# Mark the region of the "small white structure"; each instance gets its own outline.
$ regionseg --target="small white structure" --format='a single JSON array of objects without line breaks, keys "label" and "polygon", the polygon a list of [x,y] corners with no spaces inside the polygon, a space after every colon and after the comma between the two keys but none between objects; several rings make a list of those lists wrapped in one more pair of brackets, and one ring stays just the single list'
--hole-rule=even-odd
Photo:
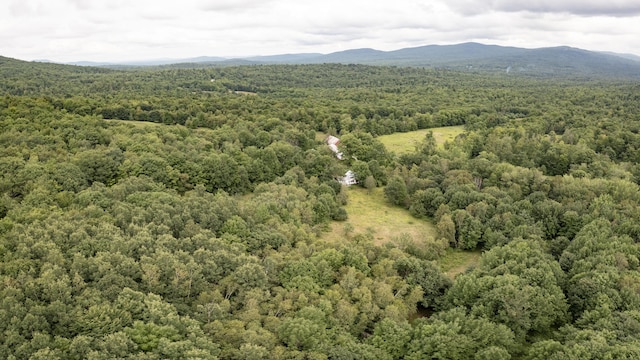
[{"label": "small white structure", "polygon": [[339,142],[340,141],[337,137],[330,135],[329,134],[325,141],[330,145],[337,145]]},{"label": "small white structure", "polygon": [[340,139],[334,136],[330,135],[325,140],[331,150],[339,160],[343,160],[343,154],[339,150],[337,146],[339,144],[340,140]]},{"label": "small white structure", "polygon": [[356,175],[352,170],[348,170],[343,177],[338,179],[339,182],[344,185],[348,186],[357,184]]}]

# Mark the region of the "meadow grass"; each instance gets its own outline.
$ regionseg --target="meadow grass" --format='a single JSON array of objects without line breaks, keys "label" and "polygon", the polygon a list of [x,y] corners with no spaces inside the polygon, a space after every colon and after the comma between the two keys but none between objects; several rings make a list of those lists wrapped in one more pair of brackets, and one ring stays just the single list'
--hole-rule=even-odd
[{"label": "meadow grass", "polygon": [[146,121],[131,120],[109,119],[103,119],[106,121],[110,123],[119,124],[125,124],[132,125],[138,127],[149,127],[160,126],[164,126],[165,124]]},{"label": "meadow grass", "polygon": [[[349,202],[345,207],[348,213],[348,220],[339,222],[335,221],[331,223],[329,231],[323,234],[322,238],[329,242],[345,242],[353,240],[358,234],[371,234],[375,245],[380,246],[390,242],[398,245],[398,241],[401,236],[407,238],[407,236],[417,244],[424,244],[428,242],[435,242],[437,237],[437,230],[430,220],[414,218],[406,209],[392,205],[385,200],[382,188],[376,188],[370,193],[365,189],[353,185],[347,190]],[[481,250],[467,251],[449,248],[436,260],[444,274],[453,280],[456,276],[477,265],[481,256]]]},{"label": "meadow grass", "polygon": [[458,249],[449,248],[441,258],[437,261],[443,273],[453,280],[458,275],[465,272],[468,269],[475,266],[479,263],[481,255],[481,250],[465,251]]},{"label": "meadow grass", "polygon": [[[437,233],[435,227],[430,221],[413,217],[407,210],[389,203],[385,200],[382,188],[377,188],[370,192],[358,186],[353,186],[347,189],[348,203],[345,207],[348,214],[348,220],[340,222],[331,222],[330,231],[322,236],[328,241],[345,241],[358,234],[372,234],[374,244],[379,245],[393,241],[402,235],[409,236],[414,242],[434,241]],[[351,224],[352,230],[345,232],[345,224]]]},{"label": "meadow grass", "polygon": [[450,126],[448,127],[444,127],[425,129],[402,133],[396,133],[388,135],[379,136],[377,139],[385,146],[387,150],[395,153],[399,155],[402,154],[413,152],[418,144],[423,140],[428,132],[432,131],[437,144],[439,147],[443,147],[447,141],[451,141],[465,130],[463,126]]}]

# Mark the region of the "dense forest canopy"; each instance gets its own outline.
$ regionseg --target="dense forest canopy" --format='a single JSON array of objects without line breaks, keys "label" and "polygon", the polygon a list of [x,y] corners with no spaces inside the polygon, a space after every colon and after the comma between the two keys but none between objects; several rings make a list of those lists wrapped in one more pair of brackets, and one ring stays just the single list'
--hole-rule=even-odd
[{"label": "dense forest canopy", "polygon": [[[640,133],[640,84],[632,81],[518,77],[511,74],[487,75],[418,68],[349,65],[286,65],[118,70],[30,63],[0,57],[0,357],[8,359],[164,359],[640,359]],[[375,246],[370,233],[349,233],[347,224],[341,242],[326,242],[323,237],[332,222],[348,222],[349,192],[335,180],[352,168],[365,188],[382,187],[390,205],[406,208],[419,221],[433,221],[439,232],[434,239],[406,239]],[[441,148],[429,134],[410,154],[391,153],[375,138],[380,135],[461,124],[466,131]],[[445,276],[438,261],[452,251],[484,251],[478,264],[455,277]],[[339,161],[320,138],[329,133],[340,137],[345,160]]]}]

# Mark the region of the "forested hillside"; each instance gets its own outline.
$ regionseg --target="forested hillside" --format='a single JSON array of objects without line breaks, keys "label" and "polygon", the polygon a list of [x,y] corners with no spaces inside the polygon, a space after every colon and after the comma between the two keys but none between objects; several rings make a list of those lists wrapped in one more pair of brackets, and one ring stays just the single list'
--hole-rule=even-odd
[{"label": "forested hillside", "polygon": [[[0,57],[0,359],[640,359],[640,83],[615,80],[538,79],[423,69],[350,65],[281,65],[186,69],[139,69],[125,71],[23,62]],[[323,240],[332,222],[348,223],[348,193],[335,179],[349,169],[355,171],[362,187],[382,187],[389,205],[407,209],[419,221],[433,221],[438,230],[437,238],[406,238],[377,245],[371,233],[345,233],[340,242]],[[441,148],[429,133],[413,152],[396,155],[376,139],[380,135],[461,124],[466,131]],[[452,279],[443,274],[438,261],[451,251],[483,251],[479,264]],[[345,160],[339,161],[317,134],[337,134]]]},{"label": "forested hillside", "polygon": [[431,45],[387,51],[382,51],[368,48],[360,49],[352,49],[326,54],[311,53],[274,55],[243,58],[227,58],[205,57],[118,63],[81,62],[69,63],[75,65],[90,65],[120,68],[142,66],[160,66],[176,68],[185,68],[238,65],[299,64],[356,64],[367,65],[435,68],[482,74],[510,73],[514,76],[564,78],[568,76],[593,79],[598,78],[640,79],[640,58],[634,55],[591,51],[564,46],[531,49],[482,44],[472,42],[450,45]]}]

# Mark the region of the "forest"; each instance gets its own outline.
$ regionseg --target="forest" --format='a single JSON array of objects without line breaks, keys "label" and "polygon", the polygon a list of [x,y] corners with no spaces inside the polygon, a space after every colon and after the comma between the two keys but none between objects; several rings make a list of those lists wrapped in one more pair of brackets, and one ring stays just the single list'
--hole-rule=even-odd
[{"label": "forest", "polygon": [[[26,62],[0,57],[0,359],[547,359],[639,359],[640,350],[640,82],[608,78],[526,77],[509,74],[480,74],[438,69],[334,64],[136,68],[122,70]],[[406,238],[377,245],[369,232],[348,233],[349,191],[335,179],[353,169],[361,187],[382,188],[387,202],[438,228],[434,238]],[[464,126],[464,132],[441,147],[429,132],[410,153],[395,154],[378,141],[378,136],[453,125]],[[439,261],[451,251],[481,251],[480,261],[456,276],[446,276]],[[344,160],[338,160],[321,139],[329,133],[339,137]],[[325,241],[324,234],[336,222],[346,229],[340,241]]]}]

